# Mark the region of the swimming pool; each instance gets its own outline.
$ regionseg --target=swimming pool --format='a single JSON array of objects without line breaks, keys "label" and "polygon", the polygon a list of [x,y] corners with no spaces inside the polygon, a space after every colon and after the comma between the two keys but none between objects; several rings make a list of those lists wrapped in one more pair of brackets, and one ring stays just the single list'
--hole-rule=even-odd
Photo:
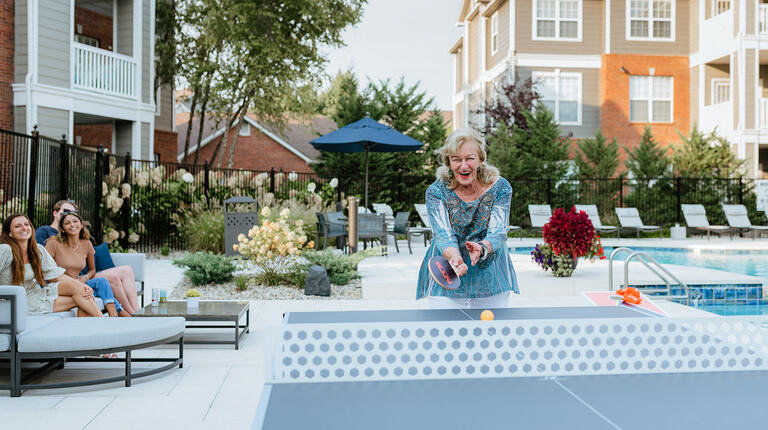
[{"label": "swimming pool", "polygon": [[[646,252],[661,264],[671,264],[709,268],[764,278],[768,278],[768,251],[751,251],[747,252],[739,250],[703,250],[699,253],[689,249],[672,248],[629,247],[634,250]],[[517,254],[525,254],[530,255],[533,247],[516,247],[513,252]],[[611,247],[604,247],[605,255],[609,257],[614,248]],[[615,260],[625,260],[628,254],[622,253]]]},{"label": "swimming pool", "polygon": [[[675,248],[629,247],[635,251],[642,251],[647,253],[660,263],[708,268],[764,278],[768,278],[768,251],[722,250],[696,250]],[[722,315],[768,315],[768,301],[764,298],[759,284],[735,285],[711,285],[689,286],[701,293],[702,299],[694,304],[696,308]],[[516,254],[530,255],[533,247],[516,247],[512,252]],[[605,255],[609,257],[614,247],[605,247]],[[622,253],[615,260],[625,260],[629,254]],[[679,294],[683,291],[678,291],[673,294]]]}]

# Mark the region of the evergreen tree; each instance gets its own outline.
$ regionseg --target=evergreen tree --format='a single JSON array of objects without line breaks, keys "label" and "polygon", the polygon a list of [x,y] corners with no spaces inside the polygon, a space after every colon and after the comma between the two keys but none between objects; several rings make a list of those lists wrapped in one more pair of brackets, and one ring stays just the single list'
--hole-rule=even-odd
[{"label": "evergreen tree", "polygon": [[501,176],[509,179],[514,178],[521,169],[518,149],[515,145],[512,134],[514,130],[510,128],[503,119],[498,125],[492,134],[489,134],[487,138],[487,144],[494,149],[488,153],[488,162],[499,169]]},{"label": "evergreen tree", "polygon": [[543,104],[539,104],[533,114],[529,111],[522,112],[528,128],[526,129],[515,126],[512,136],[512,143],[515,148],[518,161],[510,166],[510,178],[539,178],[562,179],[568,170],[567,163],[568,158],[567,139],[560,137],[561,131],[554,119],[553,113],[546,108]]},{"label": "evergreen tree", "polygon": [[744,161],[737,158],[731,150],[731,146],[726,139],[717,135],[715,131],[705,135],[695,125],[688,138],[678,133],[683,143],[675,151],[673,158],[674,171],[679,176],[693,178],[719,178],[738,177],[743,175],[743,170]]},{"label": "evergreen tree", "polygon": [[608,178],[613,177],[619,164],[618,151],[618,144],[615,138],[609,143],[598,129],[594,139],[583,139],[578,142],[578,149],[575,160],[580,176],[586,178]]},{"label": "evergreen tree", "polygon": [[653,136],[650,127],[645,127],[640,144],[632,150],[627,152],[628,159],[625,162],[626,167],[634,178],[658,178],[667,175],[670,165],[670,161],[666,155],[666,150],[658,145]]}]

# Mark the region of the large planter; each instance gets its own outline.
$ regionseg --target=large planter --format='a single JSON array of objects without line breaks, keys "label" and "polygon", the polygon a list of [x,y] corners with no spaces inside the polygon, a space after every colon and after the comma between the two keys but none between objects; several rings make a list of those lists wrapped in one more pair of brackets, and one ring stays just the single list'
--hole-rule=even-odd
[{"label": "large planter", "polygon": [[558,256],[556,255],[552,257],[552,263],[549,265],[552,273],[556,277],[571,277],[578,263],[579,258],[577,257],[575,258],[569,255],[562,255]]}]

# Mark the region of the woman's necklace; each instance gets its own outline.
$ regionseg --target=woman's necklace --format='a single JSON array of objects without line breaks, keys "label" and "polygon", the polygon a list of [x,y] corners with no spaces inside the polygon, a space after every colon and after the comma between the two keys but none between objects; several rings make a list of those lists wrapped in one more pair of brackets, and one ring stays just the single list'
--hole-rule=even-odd
[{"label": "woman's necklace", "polygon": [[79,249],[80,240],[79,238],[76,245],[73,249],[71,246],[69,246],[72,251],[77,251],[78,247]]}]

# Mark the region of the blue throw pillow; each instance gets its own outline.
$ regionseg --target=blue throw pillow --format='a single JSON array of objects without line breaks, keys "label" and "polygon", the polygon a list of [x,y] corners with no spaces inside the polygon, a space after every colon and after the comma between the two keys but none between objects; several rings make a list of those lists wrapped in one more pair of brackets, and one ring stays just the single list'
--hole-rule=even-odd
[{"label": "blue throw pillow", "polygon": [[[115,267],[115,265],[110,255],[107,243],[101,243],[103,244],[94,247],[95,255],[94,253],[95,266],[96,272],[100,272],[107,269]],[[81,276],[87,274],[88,270],[87,264],[80,273]]]}]

